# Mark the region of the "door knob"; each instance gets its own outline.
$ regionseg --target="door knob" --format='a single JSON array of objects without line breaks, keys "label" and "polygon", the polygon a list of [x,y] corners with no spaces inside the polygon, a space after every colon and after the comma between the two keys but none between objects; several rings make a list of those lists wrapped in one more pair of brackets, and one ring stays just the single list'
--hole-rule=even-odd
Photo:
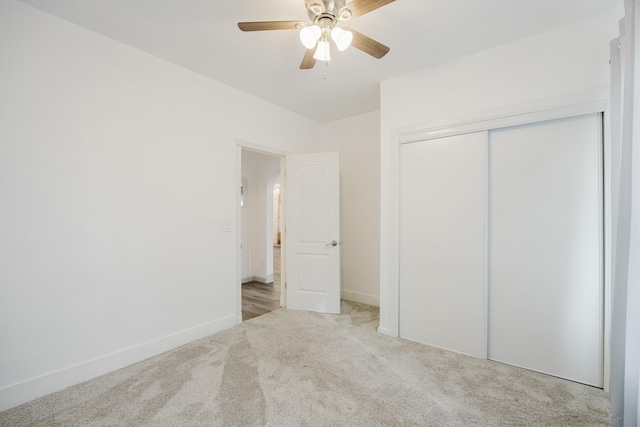
[{"label": "door knob", "polygon": [[332,246],[334,247],[338,245],[338,242],[335,240],[334,240],[329,243],[325,244],[325,246]]}]

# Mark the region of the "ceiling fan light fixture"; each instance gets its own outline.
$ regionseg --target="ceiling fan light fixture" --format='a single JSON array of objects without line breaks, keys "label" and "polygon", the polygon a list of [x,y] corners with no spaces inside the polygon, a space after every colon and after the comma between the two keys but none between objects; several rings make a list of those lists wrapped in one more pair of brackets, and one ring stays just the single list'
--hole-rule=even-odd
[{"label": "ceiling fan light fixture", "polygon": [[353,33],[338,27],[334,27],[331,31],[331,37],[335,43],[339,51],[343,51],[347,49],[351,45],[353,38]]},{"label": "ceiling fan light fixture", "polygon": [[307,26],[300,29],[300,39],[302,43],[307,49],[311,49],[315,47],[320,37],[322,32],[319,26],[315,25]]},{"label": "ceiling fan light fixture", "polygon": [[246,32],[280,30],[299,30],[299,37],[306,50],[299,68],[305,70],[313,68],[317,61],[323,61],[327,64],[331,59],[330,54],[331,44],[335,44],[338,51],[343,51],[352,45],[359,50],[377,59],[382,58],[391,50],[386,46],[355,30],[346,28],[336,28],[342,21],[354,19],[395,1],[396,0],[305,0],[306,11],[310,21],[256,21],[238,22],[238,26],[241,31]]},{"label": "ceiling fan light fixture", "polygon": [[330,45],[328,41],[324,40],[317,42],[317,45],[315,53],[313,57],[315,59],[321,61],[327,61],[327,62],[331,60],[330,53]]},{"label": "ceiling fan light fixture", "polygon": [[313,14],[317,15],[321,14],[323,11],[323,7],[321,4],[315,3],[309,6],[309,9]]},{"label": "ceiling fan light fixture", "polygon": [[340,12],[340,14],[338,18],[340,20],[347,20],[351,19],[352,15],[352,13],[349,9],[345,8]]}]

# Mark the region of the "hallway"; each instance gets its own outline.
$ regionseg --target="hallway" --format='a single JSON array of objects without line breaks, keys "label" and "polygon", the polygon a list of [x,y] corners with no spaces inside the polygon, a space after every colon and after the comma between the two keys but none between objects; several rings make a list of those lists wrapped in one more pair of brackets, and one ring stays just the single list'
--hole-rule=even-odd
[{"label": "hallway", "polygon": [[274,246],[273,251],[273,283],[262,283],[255,281],[248,282],[242,284],[242,313],[243,321],[262,315],[280,308],[281,284],[281,267],[280,246]]}]

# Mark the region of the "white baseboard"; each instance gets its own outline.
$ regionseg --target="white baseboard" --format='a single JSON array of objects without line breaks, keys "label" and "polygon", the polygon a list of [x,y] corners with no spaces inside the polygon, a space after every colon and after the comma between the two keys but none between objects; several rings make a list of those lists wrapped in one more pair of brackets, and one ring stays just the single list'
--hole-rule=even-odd
[{"label": "white baseboard", "polygon": [[236,316],[232,315],[221,319],[197,326],[124,349],[56,371],[18,383],[6,386],[0,389],[0,412],[46,395],[97,377],[141,361],[201,338],[214,334],[236,325]]},{"label": "white baseboard", "polygon": [[254,281],[267,284],[273,282],[273,275],[268,275],[267,277],[255,276],[251,276],[247,278],[242,278],[241,280],[243,284],[249,282]]},{"label": "white baseboard", "polygon": [[368,305],[379,307],[380,305],[380,300],[379,296],[366,294],[347,290],[341,290],[341,298],[350,301],[352,301]]},{"label": "white baseboard", "polygon": [[377,331],[382,334],[389,335],[389,330],[386,328],[379,327],[378,326]]}]

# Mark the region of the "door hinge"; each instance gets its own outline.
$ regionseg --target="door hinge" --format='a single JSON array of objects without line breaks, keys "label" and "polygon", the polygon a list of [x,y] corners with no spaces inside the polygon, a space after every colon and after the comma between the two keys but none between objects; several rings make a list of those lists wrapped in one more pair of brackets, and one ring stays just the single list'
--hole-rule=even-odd
[{"label": "door hinge", "polygon": [[287,282],[285,282],[285,289],[287,289]]}]

